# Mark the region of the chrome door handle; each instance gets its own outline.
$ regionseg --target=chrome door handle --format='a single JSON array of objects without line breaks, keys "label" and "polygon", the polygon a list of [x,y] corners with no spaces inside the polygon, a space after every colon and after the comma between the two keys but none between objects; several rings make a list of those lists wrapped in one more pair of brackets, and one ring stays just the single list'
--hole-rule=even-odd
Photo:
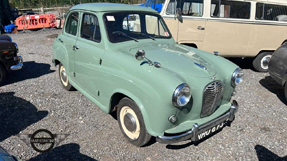
[{"label": "chrome door handle", "polygon": [[201,26],[198,26],[197,29],[200,30],[205,30],[205,28]]},{"label": "chrome door handle", "polygon": [[77,46],[73,45],[73,50],[78,50],[79,48]]},{"label": "chrome door handle", "polygon": [[63,43],[62,39],[57,39],[62,43]]}]

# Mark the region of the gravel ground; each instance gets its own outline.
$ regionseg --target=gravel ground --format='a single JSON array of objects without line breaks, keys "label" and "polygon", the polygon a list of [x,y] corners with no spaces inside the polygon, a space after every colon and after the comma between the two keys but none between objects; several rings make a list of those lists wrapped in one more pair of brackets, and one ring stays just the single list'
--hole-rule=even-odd
[{"label": "gravel ground", "polygon": [[[13,41],[17,43],[25,62],[22,70],[11,73],[6,84],[0,88],[0,144],[10,153],[24,160],[229,160],[287,160],[287,109],[282,87],[276,84],[267,73],[257,73],[250,69],[248,61],[235,60],[245,71],[245,82],[238,87],[235,99],[240,103],[240,108],[236,118],[231,127],[227,127],[213,136],[195,145],[187,141],[170,145],[153,143],[146,147],[138,148],[128,143],[122,135],[115,119],[110,115],[104,113],[78,91],[68,92],[61,87],[58,77],[57,70],[51,63],[52,46],[55,35],[62,31],[50,29],[11,35]],[[70,134],[49,153],[39,153],[33,150],[30,145],[19,139],[27,134],[31,134],[39,129],[47,129],[55,134]]]}]

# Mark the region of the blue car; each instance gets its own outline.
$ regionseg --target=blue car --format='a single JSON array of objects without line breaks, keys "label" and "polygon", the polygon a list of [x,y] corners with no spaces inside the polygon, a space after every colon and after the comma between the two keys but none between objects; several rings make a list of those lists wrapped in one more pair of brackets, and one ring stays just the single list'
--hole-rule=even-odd
[{"label": "blue car", "polygon": [[164,1],[160,0],[147,0],[145,4],[138,5],[140,6],[147,7],[151,7],[151,8],[156,10],[157,12],[161,12],[163,5]]},{"label": "blue car", "polygon": [[11,155],[0,146],[0,161],[21,161],[19,159]]}]

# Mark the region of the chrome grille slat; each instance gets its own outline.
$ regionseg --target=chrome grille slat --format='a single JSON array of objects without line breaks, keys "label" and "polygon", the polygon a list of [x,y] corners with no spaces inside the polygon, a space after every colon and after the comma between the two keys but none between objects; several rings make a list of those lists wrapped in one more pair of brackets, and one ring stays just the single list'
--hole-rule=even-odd
[{"label": "chrome grille slat", "polygon": [[205,117],[211,115],[216,109],[218,105],[219,101],[221,101],[223,95],[224,87],[223,83],[220,81],[214,81],[206,86],[204,90],[203,97],[203,102],[202,106],[201,117]]}]

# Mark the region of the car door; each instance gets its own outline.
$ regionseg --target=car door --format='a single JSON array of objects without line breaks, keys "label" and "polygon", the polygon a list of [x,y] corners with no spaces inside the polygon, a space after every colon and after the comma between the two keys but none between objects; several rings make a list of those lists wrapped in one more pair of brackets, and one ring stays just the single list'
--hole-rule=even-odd
[{"label": "car door", "polygon": [[82,87],[85,91],[95,98],[99,97],[99,78],[101,65],[102,61],[102,57],[104,54],[104,44],[101,40],[101,34],[98,19],[96,14],[91,12],[83,12],[81,18],[82,16],[81,24],[80,33],[75,46],[75,69],[76,81],[78,85]]},{"label": "car door", "polygon": [[65,46],[66,52],[67,54],[68,52],[68,59],[66,62],[62,62],[66,69],[69,77],[69,79],[74,79],[73,74],[74,76],[74,54],[75,56],[74,46],[76,42],[79,23],[78,20],[79,16],[79,12],[73,12],[68,15],[68,16],[66,24],[63,32],[57,37],[57,41],[59,41]]},{"label": "car door", "polygon": [[[175,0],[170,0],[170,1],[166,8],[166,13],[162,13],[166,23],[170,29],[172,33],[175,40],[180,43],[187,43],[185,44],[192,43],[201,42],[204,40],[205,32],[205,26],[206,20],[203,16],[203,0],[177,0],[175,3]],[[181,17],[175,19],[174,16],[175,12],[175,8],[181,8],[182,13]]]}]

